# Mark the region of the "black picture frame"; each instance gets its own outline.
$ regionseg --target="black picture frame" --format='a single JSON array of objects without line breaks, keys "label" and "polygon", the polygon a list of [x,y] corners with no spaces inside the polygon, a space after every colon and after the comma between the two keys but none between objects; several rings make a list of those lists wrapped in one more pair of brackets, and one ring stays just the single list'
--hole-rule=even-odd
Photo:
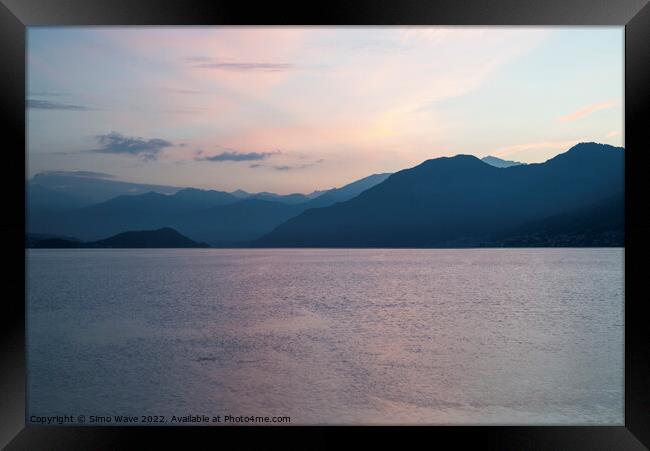
[{"label": "black picture frame", "polygon": [[[649,151],[647,118],[650,114],[650,6],[647,0],[546,0],[446,0],[442,1],[408,0],[379,2],[366,0],[287,4],[223,0],[0,0],[0,46],[2,58],[0,68],[0,121],[5,139],[3,157],[8,159],[2,179],[5,207],[0,224],[5,243],[3,248],[5,297],[2,302],[0,360],[0,445],[12,449],[115,449],[125,447],[134,440],[146,440],[148,447],[157,442],[168,445],[194,439],[197,434],[220,440],[227,434],[242,432],[242,428],[124,427],[53,427],[25,425],[25,348],[24,263],[24,222],[25,150],[25,61],[26,27],[46,25],[285,25],[625,25],[625,130],[626,164],[625,293],[625,427],[471,427],[359,428],[377,438],[403,438],[405,433],[416,433],[430,445],[452,440],[457,448],[470,444],[485,449],[619,449],[632,450],[650,447],[650,334],[645,313],[644,278],[644,256],[648,254],[650,223],[644,218],[645,198],[650,177],[645,176]],[[251,438],[261,431],[263,436],[296,431],[296,428],[254,427],[256,434],[238,434],[239,439]],[[311,427],[317,438],[309,443],[323,445],[328,440],[330,428]]]}]

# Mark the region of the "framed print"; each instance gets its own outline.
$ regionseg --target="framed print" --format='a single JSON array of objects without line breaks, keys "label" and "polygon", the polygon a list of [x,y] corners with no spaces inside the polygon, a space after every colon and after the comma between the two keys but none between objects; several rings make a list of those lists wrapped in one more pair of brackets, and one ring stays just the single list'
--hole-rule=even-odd
[{"label": "framed print", "polygon": [[590,2],[407,2],[389,7],[360,2],[337,2],[295,9],[224,2],[2,1],[2,102],[9,160],[5,182],[6,286],[11,287],[3,316],[3,424],[0,442],[9,449],[112,449],[140,439],[165,442],[226,434],[314,432],[324,437],[341,426],[365,426],[346,430],[406,434],[493,449],[643,449],[650,444],[647,381],[650,376],[642,285],[648,226],[644,216],[645,127],[650,79],[650,8],[644,0],[609,5]]}]

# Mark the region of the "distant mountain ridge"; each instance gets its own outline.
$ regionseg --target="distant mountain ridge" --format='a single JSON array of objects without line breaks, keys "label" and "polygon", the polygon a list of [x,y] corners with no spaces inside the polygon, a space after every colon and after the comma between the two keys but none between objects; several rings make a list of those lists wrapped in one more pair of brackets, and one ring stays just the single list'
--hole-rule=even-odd
[{"label": "distant mountain ridge", "polygon": [[32,211],[46,212],[70,210],[83,207],[89,205],[89,200],[82,196],[74,195],[54,190],[42,185],[33,183],[26,183],[26,194],[28,206]]},{"label": "distant mountain ridge", "polygon": [[35,208],[46,207],[48,211],[60,211],[87,206],[106,201],[122,195],[139,195],[151,192],[171,195],[181,191],[206,191],[227,194],[239,199],[252,198],[276,201],[292,204],[306,202],[327,191],[306,194],[296,193],[284,195],[269,192],[249,193],[243,190],[239,189],[229,193],[222,191],[207,190],[161,185],[135,183],[116,180],[107,174],[82,171],[49,171],[36,174],[27,183],[28,200]]},{"label": "distant mountain ridge", "polygon": [[275,201],[290,204],[296,204],[306,202],[310,200],[307,194],[295,193],[283,195],[267,192],[249,193],[240,189],[229,193],[241,199],[255,199]]},{"label": "distant mountain ridge", "polygon": [[220,191],[191,188],[180,189],[171,194],[163,194],[153,191],[141,194],[121,195],[102,202],[77,208],[70,202],[68,208],[48,209],[43,207],[47,202],[38,203],[27,197],[27,232],[71,236],[87,241],[97,240],[118,233],[131,230],[149,230],[165,227],[172,227],[193,239],[207,242],[213,245],[225,246],[253,240],[269,232],[279,224],[309,208],[325,206],[356,196],[364,189],[383,180],[384,174],[368,177],[339,188],[323,192],[320,196],[312,199],[300,194],[282,196],[271,193],[259,193],[252,195],[241,190],[230,193]]},{"label": "distant mountain ridge", "polygon": [[493,156],[488,156],[481,158],[481,161],[496,167],[503,168],[525,164],[520,162],[510,160],[506,160]]},{"label": "distant mountain ridge", "polygon": [[172,194],[182,189],[177,187],[126,182],[113,179],[104,174],[90,173],[75,171],[50,171],[34,175],[27,185],[33,187],[46,188],[48,192],[73,197],[82,203],[77,207],[86,206],[107,200],[122,195],[137,195],[152,191],[164,194]]},{"label": "distant mountain ridge", "polygon": [[366,190],[386,180],[391,174],[389,173],[382,173],[368,176],[344,186],[340,188],[335,188],[327,191],[311,200],[308,205],[309,208],[315,208],[327,206],[339,202],[345,201],[354,198]]},{"label": "distant mountain ridge", "polygon": [[41,186],[28,184],[27,213],[27,234],[48,234],[54,241],[74,237],[87,242],[95,242],[125,232],[171,228],[190,239],[224,247],[461,247],[494,246],[623,246],[624,149],[596,143],[581,143],[543,163],[498,167],[470,155],[436,158],[393,174],[374,174],[339,188],[303,195],[250,194],[240,190],[232,192],[186,188],[165,194],[154,192],[120,195],[105,201],[79,207],[79,199],[70,194]]},{"label": "distant mountain ridge", "polygon": [[[597,204],[611,198],[617,199],[604,218],[597,219],[605,226],[580,242],[584,244],[591,242],[607,245],[622,245],[621,208],[615,206],[622,203],[624,180],[624,149],[596,143],[582,143],[544,163],[497,168],[469,155],[459,155],[428,160],[415,167],[398,172],[353,199],[324,208],[308,210],[282,224],[268,234],[253,242],[253,246],[272,247],[451,247],[515,245],[517,236],[533,233],[535,225],[550,218],[569,218],[577,211],[597,212]],[[587,223],[593,219],[583,218]]]},{"label": "distant mountain ridge", "polygon": [[227,193],[215,191],[206,191],[191,189],[185,189],[169,195],[152,192],[139,195],[121,195],[110,200],[75,210],[44,215],[28,215],[28,231],[35,233],[52,233],[77,237],[83,240],[95,240],[121,232],[132,230],[149,230],[168,226],[174,218],[192,211],[238,202],[237,198]]}]

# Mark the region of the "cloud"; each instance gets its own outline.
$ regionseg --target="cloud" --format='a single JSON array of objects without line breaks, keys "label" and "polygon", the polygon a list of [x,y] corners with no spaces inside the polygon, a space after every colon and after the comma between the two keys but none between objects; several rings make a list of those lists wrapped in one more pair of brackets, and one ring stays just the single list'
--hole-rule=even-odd
[{"label": "cloud", "polygon": [[97,179],[98,178],[102,179],[115,178],[115,176],[111,174],[101,172],[87,171],[46,171],[39,173],[46,175],[58,175],[78,177],[87,178],[93,178]]},{"label": "cloud", "polygon": [[95,109],[90,107],[80,105],[70,104],[59,102],[45,100],[29,99],[27,101],[27,107],[31,109],[56,110],[83,111],[90,111]]},{"label": "cloud", "polygon": [[297,165],[292,166],[288,165],[280,165],[272,166],[273,169],[280,171],[297,170],[304,169],[315,166],[316,164],[320,163],[325,160],[319,160],[313,163],[308,163]]},{"label": "cloud", "polygon": [[137,137],[128,137],[114,131],[107,134],[99,135],[95,137],[101,148],[93,150],[91,152],[99,153],[125,155],[136,156],[146,161],[156,160],[161,152],[166,148],[174,146],[172,142],[159,138],[149,139],[145,139]]},{"label": "cloud", "polygon": [[207,57],[192,57],[186,59],[193,63],[194,67],[199,68],[215,69],[242,72],[250,71],[271,72],[282,72],[295,69],[294,65],[290,63],[249,62],[240,62],[222,59]]},{"label": "cloud", "polygon": [[606,136],[608,138],[619,136],[621,135],[621,132],[619,131],[611,131],[607,133]]},{"label": "cloud", "polygon": [[249,161],[264,160],[273,155],[279,154],[279,151],[267,152],[248,152],[244,153],[231,151],[227,151],[211,156],[202,156],[202,152],[197,153],[196,161],[210,161],[215,162],[234,161],[232,162]]},{"label": "cloud", "polygon": [[590,105],[575,111],[569,114],[559,117],[558,120],[562,122],[568,122],[577,120],[582,118],[594,112],[602,110],[612,108],[620,103],[616,100],[609,100],[611,101],[602,102]]},{"label": "cloud", "polygon": [[258,163],[253,164],[249,165],[250,168],[269,167],[275,170],[280,171],[286,171],[304,169],[314,166],[321,163],[325,161],[324,159],[320,159],[316,161],[311,163],[306,163],[298,165],[271,165],[271,166]]}]

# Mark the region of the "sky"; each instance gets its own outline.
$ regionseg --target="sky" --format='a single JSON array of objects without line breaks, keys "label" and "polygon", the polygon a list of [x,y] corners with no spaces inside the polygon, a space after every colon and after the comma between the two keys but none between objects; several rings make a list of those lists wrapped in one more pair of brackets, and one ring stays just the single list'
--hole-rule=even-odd
[{"label": "sky", "polygon": [[391,172],[412,167],[428,159],[459,154],[488,155],[530,163],[543,162],[579,142],[595,141],[623,147],[624,27],[407,27],[32,27],[28,28],[27,95],[27,178],[44,171],[85,171],[110,175],[116,180],[210,189],[306,193],[340,186],[374,173]]}]

